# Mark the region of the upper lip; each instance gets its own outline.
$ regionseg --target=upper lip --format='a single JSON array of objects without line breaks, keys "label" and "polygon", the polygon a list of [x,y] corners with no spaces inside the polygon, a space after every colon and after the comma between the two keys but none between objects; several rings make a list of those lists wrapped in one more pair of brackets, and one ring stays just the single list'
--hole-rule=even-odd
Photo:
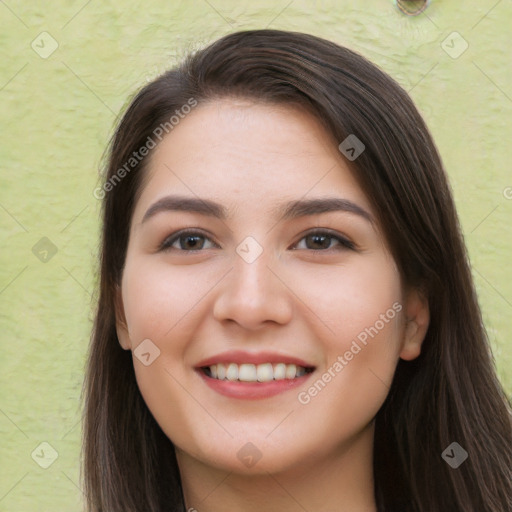
[{"label": "upper lip", "polygon": [[307,368],[314,368],[314,365],[294,356],[272,352],[261,352],[253,353],[245,351],[229,351],[217,354],[201,361],[195,367],[200,368],[211,366],[217,364],[227,364],[231,363],[240,364],[244,363],[257,365],[267,363],[278,364],[276,363],[293,364]]}]

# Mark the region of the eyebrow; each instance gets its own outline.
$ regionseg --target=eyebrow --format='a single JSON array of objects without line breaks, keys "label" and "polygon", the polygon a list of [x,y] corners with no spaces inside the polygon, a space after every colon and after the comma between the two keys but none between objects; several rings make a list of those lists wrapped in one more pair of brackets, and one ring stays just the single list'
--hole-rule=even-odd
[{"label": "eyebrow", "polygon": [[[328,197],[326,198],[321,198],[291,201],[275,208],[271,212],[281,221],[330,212],[337,212],[341,211],[354,214],[359,216],[373,224],[374,220],[371,214],[355,203],[347,199],[335,197]],[[173,211],[180,211],[197,213],[203,215],[220,219],[225,220],[229,217],[227,209],[222,205],[211,200],[182,196],[165,196],[150,206],[144,215],[141,224],[157,214],[162,212]]]}]

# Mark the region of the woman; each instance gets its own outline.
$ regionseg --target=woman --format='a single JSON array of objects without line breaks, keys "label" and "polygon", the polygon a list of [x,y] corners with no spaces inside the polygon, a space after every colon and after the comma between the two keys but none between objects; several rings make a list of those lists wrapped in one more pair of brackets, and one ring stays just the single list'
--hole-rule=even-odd
[{"label": "woman", "polygon": [[227,35],[143,88],[128,107],[112,140],[105,183],[94,194],[104,198],[99,302],[85,381],[84,482],[88,511],[221,511],[290,510],[354,512],[512,511],[510,407],[496,377],[449,185],[439,156],[425,124],[403,89],[374,65],[346,48],[310,35],[274,30],[254,30]]}]

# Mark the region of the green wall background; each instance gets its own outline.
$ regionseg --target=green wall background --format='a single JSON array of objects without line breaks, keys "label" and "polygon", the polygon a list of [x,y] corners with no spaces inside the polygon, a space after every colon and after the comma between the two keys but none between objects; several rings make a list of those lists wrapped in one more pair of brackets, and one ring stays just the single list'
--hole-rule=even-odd
[{"label": "green wall background", "polygon": [[1,443],[0,512],[77,511],[82,509],[79,462],[81,439],[79,400],[91,323],[99,227],[99,203],[92,195],[98,182],[101,157],[119,112],[138,88],[179,60],[186,52],[235,30],[266,27],[309,32],[343,44],[363,54],[398,80],[408,90],[425,117],[440,150],[451,181],[472,264],[485,321],[490,336],[500,379],[512,396],[512,269],[511,265],[512,162],[512,0],[432,1],[425,13],[415,17],[403,15],[391,0],[339,1],[265,0],[258,2],[227,0],[126,2],[53,1],[0,2],[0,38],[1,164],[0,217],[2,251],[0,258],[1,371],[0,426]]}]

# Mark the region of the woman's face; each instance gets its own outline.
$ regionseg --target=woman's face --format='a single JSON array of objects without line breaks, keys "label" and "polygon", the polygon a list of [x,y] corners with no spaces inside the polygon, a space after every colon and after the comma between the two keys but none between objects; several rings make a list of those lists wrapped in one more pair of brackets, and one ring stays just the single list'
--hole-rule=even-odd
[{"label": "woman's face", "polygon": [[249,473],[280,472],[307,461],[342,455],[364,434],[371,440],[372,421],[385,399],[399,358],[414,359],[419,353],[429,314],[416,294],[404,295],[397,268],[380,233],[372,206],[354,179],[343,156],[316,119],[294,108],[229,99],[198,106],[168,134],[150,156],[148,180],[135,207],[118,304],[118,337],[123,348],[132,350],[138,387],[157,422],[176,446],[178,454],[224,470]]}]

